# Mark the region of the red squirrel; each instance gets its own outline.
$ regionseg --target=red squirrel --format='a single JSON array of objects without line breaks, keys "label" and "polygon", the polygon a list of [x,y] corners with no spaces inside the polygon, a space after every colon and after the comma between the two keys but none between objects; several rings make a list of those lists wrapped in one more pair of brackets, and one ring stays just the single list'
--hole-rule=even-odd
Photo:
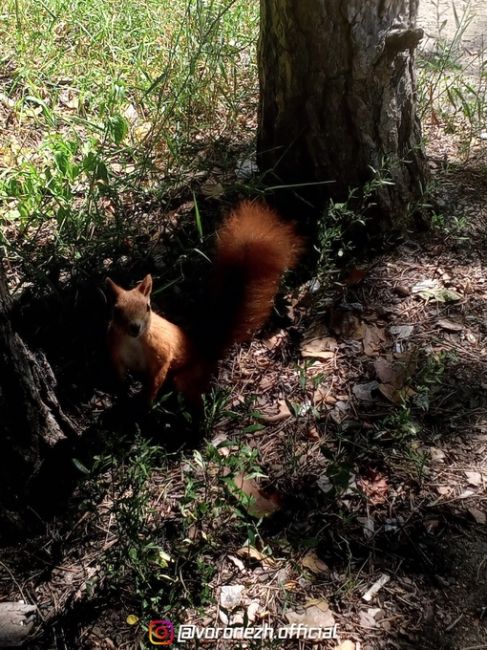
[{"label": "red squirrel", "polygon": [[144,392],[149,402],[153,401],[167,378],[171,379],[176,390],[182,393],[189,403],[196,406],[201,403],[202,394],[207,391],[218,362],[233,343],[247,341],[264,324],[270,314],[282,274],[286,269],[294,266],[303,248],[303,240],[296,234],[292,224],[281,220],[275,212],[260,202],[244,201],[237,205],[224,221],[216,235],[216,247],[210,297],[195,336],[191,338],[180,328],[152,311],[150,301],[152,278],[149,274],[131,290],[125,290],[107,277],[106,283],[114,298],[113,314],[108,329],[108,345],[114,368],[119,379],[123,382],[129,370],[143,377]]}]

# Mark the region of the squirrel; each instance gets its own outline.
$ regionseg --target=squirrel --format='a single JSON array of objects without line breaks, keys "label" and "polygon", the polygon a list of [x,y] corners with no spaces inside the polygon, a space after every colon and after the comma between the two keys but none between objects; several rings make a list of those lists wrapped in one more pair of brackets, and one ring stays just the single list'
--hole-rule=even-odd
[{"label": "squirrel", "polygon": [[296,233],[293,225],[280,219],[276,212],[260,202],[243,201],[232,210],[217,232],[215,256],[206,313],[201,315],[196,334],[190,338],[181,328],[152,311],[150,301],[153,279],[149,274],[131,290],[125,290],[108,277],[105,282],[114,299],[113,313],[108,328],[108,346],[114,368],[119,380],[123,382],[128,371],[138,374],[143,378],[143,391],[149,403],[153,402],[166,379],[171,379],[175,388],[193,407],[200,407],[203,393],[208,390],[212,376],[216,374],[217,364],[232,344],[248,341],[269,317],[283,272],[295,265],[303,248],[303,240]]}]

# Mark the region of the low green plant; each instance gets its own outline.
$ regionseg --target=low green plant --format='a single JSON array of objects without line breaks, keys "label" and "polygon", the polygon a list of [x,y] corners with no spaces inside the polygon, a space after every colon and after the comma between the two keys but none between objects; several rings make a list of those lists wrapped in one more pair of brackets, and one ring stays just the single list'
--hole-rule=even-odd
[{"label": "low green plant", "polygon": [[126,240],[135,224],[125,216],[136,213],[135,205],[165,200],[173,190],[187,184],[187,174],[197,175],[208,163],[196,153],[217,137],[244,138],[245,126],[241,126],[241,113],[256,102],[257,75],[254,60],[259,8],[242,0],[190,1],[128,0],[122,5],[110,2],[49,0],[39,3],[32,0],[6,0],[0,32],[7,73],[0,85],[0,99],[8,108],[12,127],[8,132],[8,150],[0,176],[0,199],[5,208],[0,215],[0,237],[9,257],[23,262],[19,269],[23,278],[51,263],[68,272],[74,265],[101,264],[104,258],[117,254],[120,244]]},{"label": "low green plant", "polygon": [[418,101],[420,118],[425,121],[430,116],[434,123],[441,123],[446,132],[457,135],[460,154],[468,158],[471,148],[472,142],[484,127],[487,113],[487,85],[485,48],[481,47],[475,56],[464,56],[462,44],[466,31],[475,22],[475,15],[469,0],[459,13],[456,3],[452,3],[453,17],[455,24],[455,30],[449,38],[444,35],[447,22],[437,7],[437,27],[438,35],[434,48],[430,51],[419,52],[418,61]]}]

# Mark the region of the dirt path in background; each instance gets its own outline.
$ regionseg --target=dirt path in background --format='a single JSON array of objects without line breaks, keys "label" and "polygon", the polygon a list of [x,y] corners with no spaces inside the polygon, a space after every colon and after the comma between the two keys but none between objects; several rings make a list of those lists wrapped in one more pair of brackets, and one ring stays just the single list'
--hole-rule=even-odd
[{"label": "dirt path in background", "polygon": [[425,36],[419,48],[425,51],[433,51],[436,47],[438,40],[450,41],[457,39],[457,43],[452,54],[458,57],[463,66],[467,65],[472,75],[479,74],[482,68],[482,63],[487,60],[487,0],[420,0],[418,25],[424,29]]}]

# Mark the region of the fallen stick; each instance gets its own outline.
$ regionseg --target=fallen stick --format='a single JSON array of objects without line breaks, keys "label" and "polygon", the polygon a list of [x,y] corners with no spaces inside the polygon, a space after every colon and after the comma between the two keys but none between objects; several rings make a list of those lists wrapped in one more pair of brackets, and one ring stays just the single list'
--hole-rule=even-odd
[{"label": "fallen stick", "polygon": [[370,602],[376,594],[390,579],[390,575],[386,574],[382,574],[376,582],[366,591],[362,597],[366,602]]}]

